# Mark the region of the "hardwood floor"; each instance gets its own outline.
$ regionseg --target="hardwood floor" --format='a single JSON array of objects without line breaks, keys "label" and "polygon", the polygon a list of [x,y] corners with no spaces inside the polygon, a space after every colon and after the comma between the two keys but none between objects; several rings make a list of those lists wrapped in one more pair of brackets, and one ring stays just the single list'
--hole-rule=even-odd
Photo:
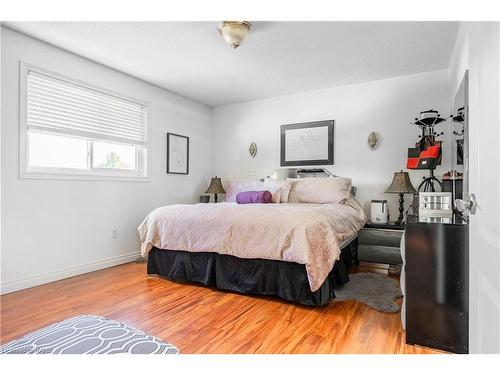
[{"label": "hardwood floor", "polygon": [[285,302],[275,298],[249,296],[215,290],[196,285],[181,284],[146,275],[145,264],[131,263],[1,296],[1,325],[0,342],[4,343],[47,325],[80,314],[97,314],[130,325],[176,345],[183,354],[192,353],[440,353],[427,348],[406,345],[399,315],[378,312],[358,302],[352,301],[333,302],[324,307],[307,307]]}]

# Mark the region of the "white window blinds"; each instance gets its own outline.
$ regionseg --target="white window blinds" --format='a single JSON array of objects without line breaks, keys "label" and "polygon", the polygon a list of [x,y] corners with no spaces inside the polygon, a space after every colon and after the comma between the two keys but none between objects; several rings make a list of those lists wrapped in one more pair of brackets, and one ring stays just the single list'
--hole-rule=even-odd
[{"label": "white window blinds", "polygon": [[29,130],[36,130],[54,133],[139,145],[145,145],[147,141],[147,108],[139,103],[73,82],[34,70],[28,70],[26,103],[27,107],[27,126]]}]

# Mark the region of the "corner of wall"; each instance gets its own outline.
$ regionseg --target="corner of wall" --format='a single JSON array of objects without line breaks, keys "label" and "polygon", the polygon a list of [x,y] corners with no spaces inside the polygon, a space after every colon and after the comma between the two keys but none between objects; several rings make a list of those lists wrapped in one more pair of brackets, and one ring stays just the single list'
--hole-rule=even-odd
[{"label": "corner of wall", "polygon": [[468,68],[469,70],[469,32],[470,24],[467,22],[461,22],[457,34],[455,45],[451,55],[448,71],[449,88],[450,96],[453,98],[462,80],[463,75]]},{"label": "corner of wall", "polygon": [[214,176],[217,171],[216,163],[216,159],[215,154],[216,156],[215,147],[216,134],[215,121],[215,111],[216,107],[210,107],[210,159],[210,163],[209,176]]}]

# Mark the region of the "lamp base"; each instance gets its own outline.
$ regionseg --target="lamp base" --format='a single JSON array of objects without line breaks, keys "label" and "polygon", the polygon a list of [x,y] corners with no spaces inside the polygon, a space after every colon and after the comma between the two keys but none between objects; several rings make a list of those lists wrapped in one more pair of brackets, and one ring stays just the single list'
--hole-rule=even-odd
[{"label": "lamp base", "polygon": [[396,223],[401,224],[403,220],[404,216],[403,217],[404,207],[404,195],[403,193],[399,193],[399,216],[397,221],[396,222]]},{"label": "lamp base", "polygon": [[218,201],[217,193],[215,193],[214,196],[214,203],[217,203]]}]

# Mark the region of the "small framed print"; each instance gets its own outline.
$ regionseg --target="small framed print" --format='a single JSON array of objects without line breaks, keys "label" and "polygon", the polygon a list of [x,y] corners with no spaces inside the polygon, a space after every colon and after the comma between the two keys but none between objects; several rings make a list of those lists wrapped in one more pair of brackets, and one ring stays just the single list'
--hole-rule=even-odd
[{"label": "small framed print", "polygon": [[328,120],[322,121],[283,125],[281,127],[281,166],[295,166],[318,165],[333,165],[334,145],[334,120]]},{"label": "small framed print", "polygon": [[172,174],[189,174],[189,137],[176,134],[172,133],[167,133],[167,173]]}]

